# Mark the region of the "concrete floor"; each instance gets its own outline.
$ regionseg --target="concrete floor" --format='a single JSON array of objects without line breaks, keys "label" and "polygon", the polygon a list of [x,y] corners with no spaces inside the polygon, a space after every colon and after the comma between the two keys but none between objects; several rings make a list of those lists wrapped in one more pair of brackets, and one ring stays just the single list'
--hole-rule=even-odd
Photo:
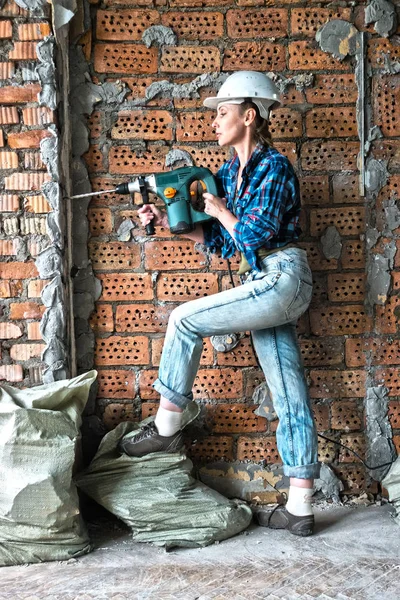
[{"label": "concrete floor", "polygon": [[76,560],[15,567],[0,568],[0,600],[234,600],[282,599],[287,600],[327,599],[348,600],[400,600],[400,528],[391,518],[389,505],[353,507],[316,507],[317,532],[313,537],[302,539],[285,532],[274,531],[254,526],[239,536],[203,549],[180,549],[169,552],[151,545],[132,543],[128,530],[117,521],[100,516],[90,526],[90,532],[95,548],[92,553]]}]

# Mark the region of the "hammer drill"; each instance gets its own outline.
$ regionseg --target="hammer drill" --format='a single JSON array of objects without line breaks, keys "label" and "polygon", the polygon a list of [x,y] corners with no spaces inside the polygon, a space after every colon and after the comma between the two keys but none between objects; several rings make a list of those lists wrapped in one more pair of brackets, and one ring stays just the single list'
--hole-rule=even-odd
[{"label": "hammer drill", "polygon": [[[159,173],[144,177],[139,177],[131,181],[119,184],[115,189],[74,196],[71,198],[76,198],[114,192],[121,194],[132,194],[140,191],[144,203],[149,203],[148,192],[152,192],[164,201],[171,233],[181,234],[193,231],[197,223],[209,221],[213,218],[194,207],[192,201],[192,193],[190,187],[193,182],[200,182],[202,190],[218,196],[217,183],[209,168],[191,166],[179,168],[166,173]],[[145,229],[148,234],[154,234],[154,227],[151,222]]]}]

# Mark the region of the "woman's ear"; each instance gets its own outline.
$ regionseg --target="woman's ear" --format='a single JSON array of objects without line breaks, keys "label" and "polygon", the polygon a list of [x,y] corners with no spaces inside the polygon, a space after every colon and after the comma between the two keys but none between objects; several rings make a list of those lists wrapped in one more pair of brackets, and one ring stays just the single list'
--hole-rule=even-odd
[{"label": "woman's ear", "polygon": [[254,108],[248,108],[246,111],[244,120],[244,124],[247,126],[249,126],[255,121],[256,117],[256,112]]}]

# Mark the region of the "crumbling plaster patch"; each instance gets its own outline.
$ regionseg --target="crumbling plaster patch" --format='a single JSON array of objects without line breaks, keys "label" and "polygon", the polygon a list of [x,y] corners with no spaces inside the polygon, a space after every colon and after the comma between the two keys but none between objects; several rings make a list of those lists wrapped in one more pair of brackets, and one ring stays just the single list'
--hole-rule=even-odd
[{"label": "crumbling plaster patch", "polygon": [[365,24],[368,25],[375,22],[374,27],[375,31],[384,37],[387,37],[396,30],[397,24],[397,16],[395,6],[387,0],[371,0],[365,10]]}]

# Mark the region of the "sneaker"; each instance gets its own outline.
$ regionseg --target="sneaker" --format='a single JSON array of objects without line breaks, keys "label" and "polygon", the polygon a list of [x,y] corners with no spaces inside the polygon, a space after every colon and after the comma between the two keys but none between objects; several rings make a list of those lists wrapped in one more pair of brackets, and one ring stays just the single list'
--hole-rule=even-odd
[{"label": "sneaker", "polygon": [[303,536],[303,537],[312,535],[314,531],[314,515],[304,516],[298,516],[292,515],[283,505],[279,505],[271,511],[267,511],[262,509],[257,511],[255,515],[256,522],[261,526],[267,527],[273,529],[285,529],[294,535]]},{"label": "sneaker", "polygon": [[150,453],[159,452],[173,453],[179,451],[183,445],[183,436],[181,430],[169,437],[160,436],[153,421],[143,427],[143,429],[135,436],[122,438],[119,443],[118,448],[121,452],[134,457],[142,457]]}]

